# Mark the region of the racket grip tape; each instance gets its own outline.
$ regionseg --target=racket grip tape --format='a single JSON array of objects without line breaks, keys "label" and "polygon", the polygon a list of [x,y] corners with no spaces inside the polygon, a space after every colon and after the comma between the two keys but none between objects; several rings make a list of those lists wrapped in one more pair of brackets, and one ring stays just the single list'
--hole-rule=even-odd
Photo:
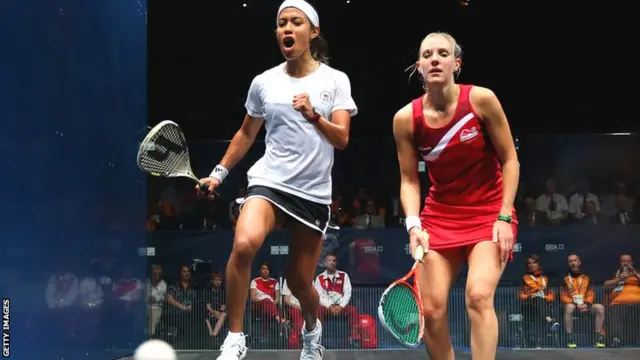
[{"label": "racket grip tape", "polygon": [[[200,186],[200,190],[204,195],[208,195],[212,192],[209,189],[209,185],[207,184],[201,183]],[[219,197],[219,195],[217,192],[213,191],[212,194],[215,197]]]}]

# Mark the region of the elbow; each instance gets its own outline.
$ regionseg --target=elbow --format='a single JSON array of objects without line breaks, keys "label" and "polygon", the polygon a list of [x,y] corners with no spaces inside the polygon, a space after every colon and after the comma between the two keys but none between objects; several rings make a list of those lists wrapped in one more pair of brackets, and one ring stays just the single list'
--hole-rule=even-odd
[{"label": "elbow", "polygon": [[349,143],[349,137],[348,135],[344,135],[339,138],[334,147],[339,150],[344,151],[347,147]]}]

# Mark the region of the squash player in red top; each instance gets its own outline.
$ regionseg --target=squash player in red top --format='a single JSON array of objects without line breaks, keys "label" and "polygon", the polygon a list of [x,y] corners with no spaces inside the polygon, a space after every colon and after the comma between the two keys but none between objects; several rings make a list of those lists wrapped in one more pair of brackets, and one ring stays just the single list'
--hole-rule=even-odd
[{"label": "squash player in red top", "polygon": [[[491,90],[477,86],[456,84],[454,78],[461,68],[461,48],[453,37],[445,33],[431,33],[422,41],[416,68],[424,81],[425,94],[397,112],[394,118],[394,130],[401,175],[401,201],[407,217],[406,222],[412,253],[419,244],[428,251],[419,270],[419,276],[426,327],[424,340],[431,360],[453,360],[454,354],[448,330],[447,308],[449,289],[466,260],[469,267],[466,289],[466,303],[471,325],[471,347],[473,360],[495,360],[498,335],[498,325],[493,303],[494,293],[507,262],[510,258],[516,232],[515,212],[513,204],[519,177],[519,165],[514,143],[506,117],[498,99]],[[418,173],[418,155],[426,162],[432,186],[423,209],[420,213],[420,187]],[[422,230],[426,231],[429,236],[422,236]]]}]

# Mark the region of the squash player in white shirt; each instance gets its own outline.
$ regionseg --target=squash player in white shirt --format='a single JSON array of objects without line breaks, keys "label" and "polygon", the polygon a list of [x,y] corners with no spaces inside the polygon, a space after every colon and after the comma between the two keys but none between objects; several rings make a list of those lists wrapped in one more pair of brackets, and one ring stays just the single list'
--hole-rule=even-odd
[{"label": "squash player in white shirt", "polygon": [[252,81],[245,106],[247,113],[240,129],[233,138],[226,153],[209,177],[201,180],[211,191],[218,187],[232,169],[246,154],[263,124],[266,128],[266,152],[248,172],[248,189],[237,221],[234,244],[226,269],[227,307],[230,331],[222,346],[218,360],[238,360],[247,356],[242,324],[250,277],[250,267],[256,253],[279,219],[283,219],[292,236],[287,274],[288,284],[293,294],[300,302],[305,323],[302,330],[303,347],[300,359],[313,360],[322,359],[323,349],[320,343],[322,329],[317,317],[319,297],[312,285],[316,268],[322,248],[323,237],[329,223],[332,186],[331,172],[334,160],[334,148],[344,150],[348,143],[351,117],[357,114],[357,108],[351,96],[350,81],[346,74],[326,65],[326,42],[321,38],[318,14],[312,6],[303,0],[285,0],[278,10],[276,36],[278,45],[286,61],[256,76]]}]

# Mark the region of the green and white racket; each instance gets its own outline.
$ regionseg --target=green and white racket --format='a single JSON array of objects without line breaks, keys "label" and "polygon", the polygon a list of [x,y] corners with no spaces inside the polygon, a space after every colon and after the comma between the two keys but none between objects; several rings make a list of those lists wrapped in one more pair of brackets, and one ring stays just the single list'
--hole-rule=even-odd
[{"label": "green and white racket", "polygon": [[[403,345],[410,348],[418,347],[421,343],[425,327],[418,278],[415,274],[420,263],[425,253],[421,246],[417,246],[414,256],[415,261],[410,271],[403,277],[392,283],[384,292],[381,297],[378,308],[378,317],[383,327],[398,341]],[[413,285],[408,282],[413,276]],[[428,237],[427,233],[423,232],[424,236]]]}]

